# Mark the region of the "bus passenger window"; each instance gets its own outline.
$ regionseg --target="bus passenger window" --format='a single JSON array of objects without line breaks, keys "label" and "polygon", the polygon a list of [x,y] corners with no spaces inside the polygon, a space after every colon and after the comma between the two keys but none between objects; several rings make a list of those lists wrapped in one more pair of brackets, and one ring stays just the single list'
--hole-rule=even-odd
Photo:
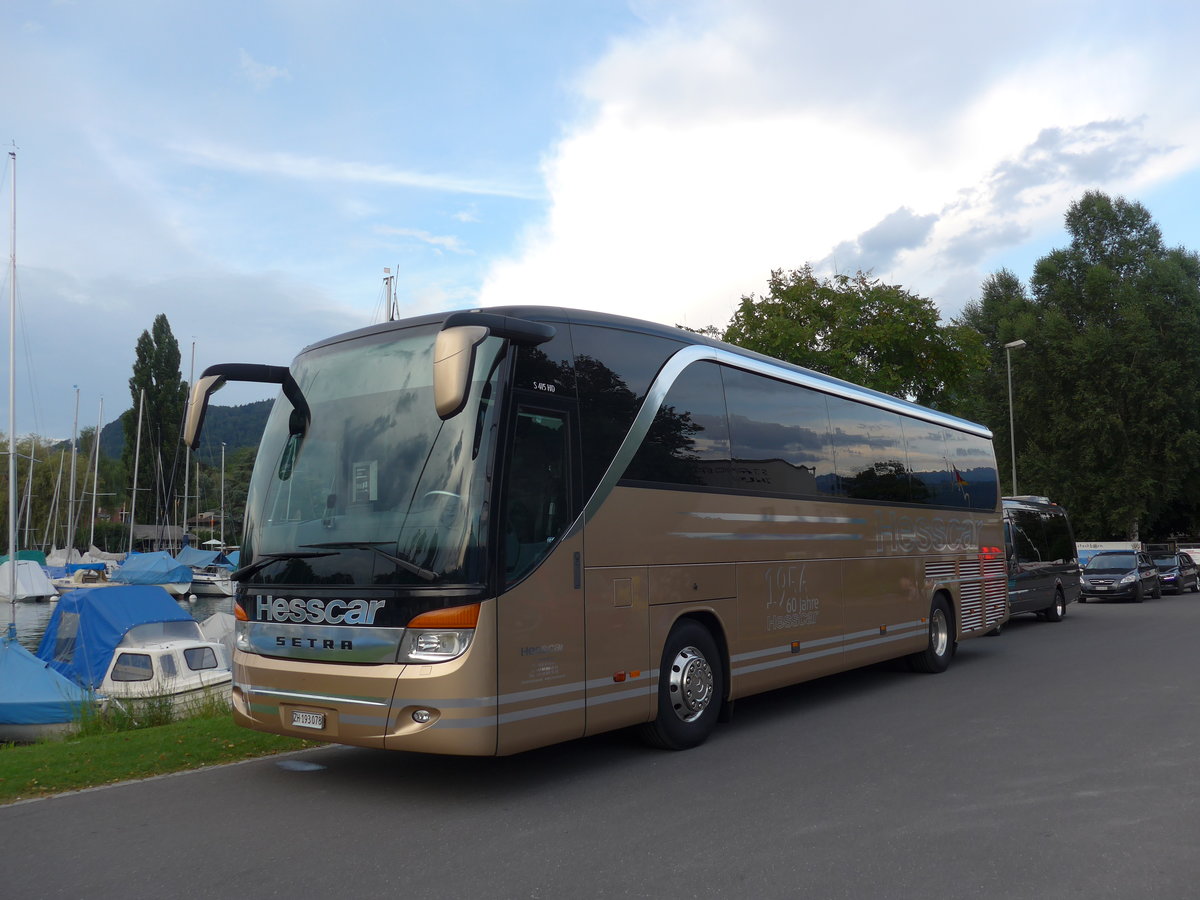
[{"label": "bus passenger window", "polygon": [[517,414],[512,452],[509,458],[508,485],[503,523],[506,584],[511,584],[523,577],[552,549],[557,539],[569,523],[571,512],[569,501],[569,431],[565,415],[557,412],[520,407]]}]

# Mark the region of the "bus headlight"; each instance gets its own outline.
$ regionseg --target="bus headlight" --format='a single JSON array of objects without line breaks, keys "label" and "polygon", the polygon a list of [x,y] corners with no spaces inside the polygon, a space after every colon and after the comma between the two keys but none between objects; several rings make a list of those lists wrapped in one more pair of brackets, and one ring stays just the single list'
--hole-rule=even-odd
[{"label": "bus headlight", "polygon": [[452,660],[462,655],[469,648],[478,620],[481,604],[470,605],[430,611],[417,616],[408,623],[398,654],[398,662],[442,662]]},{"label": "bus headlight", "polygon": [[235,622],[235,645],[237,649],[246,652],[252,652],[252,649],[249,638],[249,632],[250,622],[239,620]]},{"label": "bus headlight", "polygon": [[435,631],[416,631],[409,628],[402,641],[399,656],[399,662],[440,662],[452,660],[463,654],[468,648],[474,633],[474,629]]}]

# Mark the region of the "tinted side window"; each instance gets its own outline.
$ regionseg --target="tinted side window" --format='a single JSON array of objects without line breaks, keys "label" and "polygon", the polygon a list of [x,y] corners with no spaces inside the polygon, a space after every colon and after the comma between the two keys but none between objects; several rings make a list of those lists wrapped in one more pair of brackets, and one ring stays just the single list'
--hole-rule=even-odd
[{"label": "tinted side window", "polygon": [[213,669],[218,667],[217,660],[213,649],[209,647],[194,647],[184,649],[185,660],[190,670],[196,670]]},{"label": "tinted side window", "polygon": [[654,378],[663,364],[683,344],[664,338],[600,327],[575,325],[572,329],[575,358],[575,378],[579,398],[582,459],[583,498],[590,497],[624,439]]},{"label": "tinted side window", "polygon": [[558,538],[574,516],[570,502],[569,423],[567,415],[560,411],[536,408],[522,404],[517,409],[503,516],[505,572],[506,584],[513,584],[530,571],[553,549]]},{"label": "tinted side window", "polygon": [[714,363],[700,363],[688,367],[671,387],[642,445],[628,467],[624,477],[632,480],[728,488],[730,484],[730,446],[721,371]]},{"label": "tinted side window", "polygon": [[963,492],[966,507],[977,510],[995,510],[999,499],[999,488],[995,457],[991,442],[984,438],[946,428],[944,435],[951,472]]},{"label": "tinted side window", "polygon": [[888,502],[908,502],[911,498],[908,469],[899,414],[832,396],[828,398],[834,456],[841,493],[852,498]]},{"label": "tinted side window", "polygon": [[1012,535],[1014,548],[1019,561],[1026,564],[1048,562],[1041,549],[1045,542],[1042,533],[1042,522],[1040,514],[1032,510],[1010,509],[1007,515],[1012,524]]},{"label": "tinted side window", "polygon": [[1075,560],[1076,555],[1075,546],[1066,515],[1060,512],[1048,512],[1041,513],[1045,544],[1044,552],[1048,561],[1060,564],[1064,564]]},{"label": "tinted side window", "polygon": [[733,457],[733,486],[739,488],[793,494],[814,495],[835,490],[835,474],[829,436],[829,422],[826,396],[810,389],[731,368],[724,368],[725,390],[728,407]]},{"label": "tinted side window", "polygon": [[573,364],[573,352],[570,329],[566,324],[552,323],[556,330],[555,336],[550,340],[534,347],[520,346],[516,348],[516,357],[514,383],[516,387],[562,396],[574,395],[575,383]]},{"label": "tinted side window", "polygon": [[910,474],[911,501],[942,506],[967,506],[964,493],[948,470],[944,433],[940,426],[915,419],[904,417],[902,423],[905,440],[907,462]]},{"label": "tinted side window", "polygon": [[150,680],[153,676],[153,669],[151,657],[145,654],[133,653],[126,653],[120,653],[112,669],[111,676],[112,680],[121,682]]}]

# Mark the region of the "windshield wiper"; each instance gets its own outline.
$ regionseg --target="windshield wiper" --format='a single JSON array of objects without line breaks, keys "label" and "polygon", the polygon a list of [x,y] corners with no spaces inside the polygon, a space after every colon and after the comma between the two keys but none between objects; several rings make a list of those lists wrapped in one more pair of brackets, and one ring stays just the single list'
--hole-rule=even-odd
[{"label": "windshield wiper", "polygon": [[391,544],[391,542],[321,542],[323,543],[300,545],[306,547],[340,549],[348,549],[369,550],[383,557],[397,566],[427,582],[432,582],[439,577],[437,573],[422,567],[405,558],[394,555],[383,550],[377,544]]},{"label": "windshield wiper", "polygon": [[267,566],[275,562],[285,560],[314,558],[335,555],[331,553],[308,552],[281,552],[260,554],[254,562],[231,573],[230,577],[231,581],[240,581],[256,573]]}]

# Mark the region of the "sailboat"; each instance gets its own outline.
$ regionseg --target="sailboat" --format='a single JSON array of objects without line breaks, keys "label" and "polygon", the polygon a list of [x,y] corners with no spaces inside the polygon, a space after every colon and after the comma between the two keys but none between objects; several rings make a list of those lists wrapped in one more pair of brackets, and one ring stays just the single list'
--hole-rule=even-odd
[{"label": "sailboat", "polygon": [[[83,709],[93,702],[91,694],[25,649],[17,640],[15,606],[18,589],[18,565],[8,566],[3,589],[9,602],[10,615],[6,631],[0,641],[0,741],[31,741],[65,734],[77,727]],[[16,562],[16,488],[15,361],[16,294],[16,152],[9,151],[12,173],[12,221],[10,267],[9,353],[8,558]]]}]

